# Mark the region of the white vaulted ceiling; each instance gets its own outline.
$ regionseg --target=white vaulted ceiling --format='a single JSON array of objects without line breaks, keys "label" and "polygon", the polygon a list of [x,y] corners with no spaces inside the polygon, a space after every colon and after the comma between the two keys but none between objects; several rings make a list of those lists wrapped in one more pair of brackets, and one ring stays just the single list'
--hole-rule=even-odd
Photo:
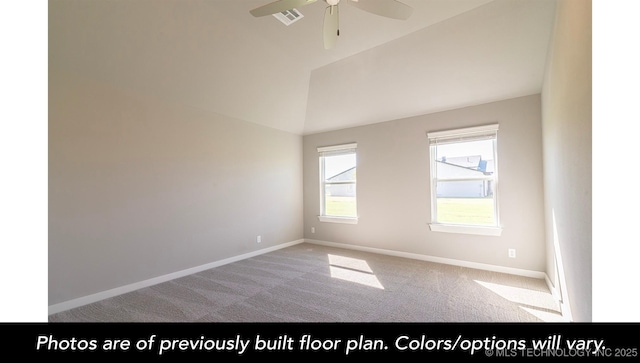
[{"label": "white vaulted ceiling", "polygon": [[107,83],[122,89],[164,99],[297,134],[306,134],[396,119],[537,93],[541,91],[547,48],[554,20],[555,0],[401,0],[415,9],[407,21],[389,19],[368,13],[349,5],[346,0],[340,2],[340,35],[335,48],[325,51],[322,40],[322,23],[326,4],[321,0],[298,9],[305,17],[287,27],[271,16],[255,18],[248,12],[273,0],[49,0],[49,69],[73,73]]}]

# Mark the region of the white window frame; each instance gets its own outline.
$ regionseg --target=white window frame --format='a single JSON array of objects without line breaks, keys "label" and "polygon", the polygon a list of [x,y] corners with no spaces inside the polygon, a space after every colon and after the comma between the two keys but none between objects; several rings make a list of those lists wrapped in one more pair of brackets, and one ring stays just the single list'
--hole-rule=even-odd
[{"label": "white window frame", "polygon": [[[346,182],[342,181],[329,183],[325,181],[324,169],[325,171],[324,162],[324,156],[331,156],[354,153],[357,160],[357,143],[349,143],[345,144],[319,147],[317,149],[319,156],[319,173],[320,177],[319,179],[320,189],[319,187],[320,195],[320,212],[318,216],[319,221],[324,222],[350,224],[357,224],[358,220],[358,217],[340,216],[334,216],[326,215],[325,204],[325,186],[329,184],[351,184],[356,185],[357,181],[351,182]],[[357,188],[356,190],[356,209],[357,207]]]},{"label": "white window frame", "polygon": [[[431,179],[431,213],[432,219],[429,225],[431,231],[442,232],[494,236],[500,236],[502,232],[499,216],[499,199],[497,137],[499,124],[486,125],[433,132],[427,133],[429,144],[430,165]],[[436,188],[438,181],[462,181],[471,179],[439,179],[437,175],[436,150],[438,143],[449,143],[461,142],[484,139],[493,139],[493,148],[494,172],[491,177],[484,179],[472,179],[474,180],[493,180],[493,193],[495,220],[496,226],[487,226],[468,224],[450,224],[442,223],[437,221],[437,199]]]}]

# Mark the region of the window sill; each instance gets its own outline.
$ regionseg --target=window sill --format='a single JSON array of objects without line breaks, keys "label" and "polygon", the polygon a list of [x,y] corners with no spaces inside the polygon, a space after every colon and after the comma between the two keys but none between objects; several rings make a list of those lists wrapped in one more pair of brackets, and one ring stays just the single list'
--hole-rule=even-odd
[{"label": "window sill", "polygon": [[430,231],[441,232],[453,233],[468,234],[478,235],[493,236],[500,236],[502,232],[502,228],[498,227],[484,227],[480,226],[458,225],[450,225],[444,224],[430,223]]},{"label": "window sill", "polygon": [[336,223],[349,224],[357,224],[358,222],[358,218],[350,217],[344,217],[324,216],[318,216],[319,221],[324,222]]}]

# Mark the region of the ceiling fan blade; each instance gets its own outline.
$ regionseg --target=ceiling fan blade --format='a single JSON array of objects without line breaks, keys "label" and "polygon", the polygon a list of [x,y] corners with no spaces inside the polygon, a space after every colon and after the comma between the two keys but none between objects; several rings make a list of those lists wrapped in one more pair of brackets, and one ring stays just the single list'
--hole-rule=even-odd
[{"label": "ceiling fan blade", "polygon": [[255,17],[260,17],[274,14],[289,10],[313,3],[318,0],[279,0],[254,9],[249,12]]},{"label": "ceiling fan blade", "polygon": [[339,6],[328,6],[325,11],[323,31],[324,45],[325,49],[329,49],[333,48],[337,40],[339,33]]},{"label": "ceiling fan blade", "polygon": [[413,8],[405,4],[395,0],[352,0],[348,3],[362,10],[385,17],[401,20],[405,20],[409,18],[413,11]]}]

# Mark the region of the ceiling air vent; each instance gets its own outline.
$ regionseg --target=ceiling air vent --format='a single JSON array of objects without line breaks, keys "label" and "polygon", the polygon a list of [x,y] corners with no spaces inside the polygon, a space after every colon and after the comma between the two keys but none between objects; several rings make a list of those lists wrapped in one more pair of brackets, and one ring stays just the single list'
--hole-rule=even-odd
[{"label": "ceiling air vent", "polygon": [[291,9],[282,12],[273,14],[274,18],[275,17],[284,24],[288,26],[293,23],[302,18],[303,18],[303,15],[296,9]]}]

